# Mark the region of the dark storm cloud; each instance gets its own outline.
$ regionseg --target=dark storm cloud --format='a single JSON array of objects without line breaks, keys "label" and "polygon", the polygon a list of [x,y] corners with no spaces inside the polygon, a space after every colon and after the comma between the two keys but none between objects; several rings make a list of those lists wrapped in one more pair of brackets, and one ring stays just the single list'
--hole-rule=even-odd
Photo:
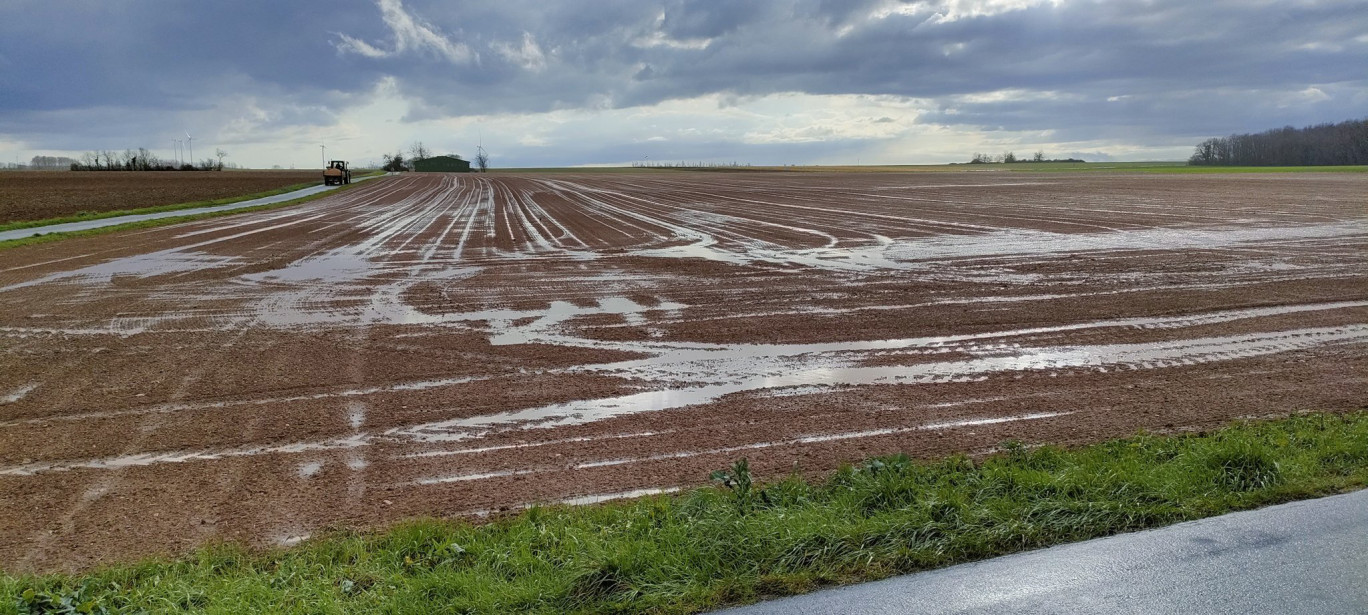
[{"label": "dark storm cloud", "polygon": [[[1362,65],[1368,54],[1368,6],[1361,2],[1250,3],[1241,2],[1084,2],[1044,3],[978,16],[950,12],[957,3],[911,3],[902,15],[889,3],[781,2],[743,3],[686,2],[596,4],[593,9],[556,2],[549,11],[514,2],[468,12],[466,4],[408,2],[404,9],[454,33],[459,28],[480,59],[464,64],[414,61],[410,54],[365,59],[401,76],[403,91],[423,99],[430,113],[526,112],[580,106],[631,106],[720,92],[746,96],[788,91],[821,94],[883,94],[939,100],[946,111],[927,120],[1018,130],[1062,129],[1146,125],[1175,135],[1261,128],[1265,125],[1347,117],[1361,112],[1366,83]],[[1065,96],[975,104],[954,97],[1007,89],[1059,92]],[[521,65],[490,46],[521,36],[534,43],[544,59],[536,65]],[[1297,105],[1286,95],[1320,84],[1341,84],[1340,93],[1329,104]],[[1127,104],[1110,104],[1112,97],[1129,97]]]},{"label": "dark storm cloud", "polygon": [[1286,2],[1141,0],[1110,2],[815,0],[714,2],[695,0],[604,0],[592,2],[401,0],[327,2],[9,2],[0,8],[0,133],[48,143],[63,131],[79,134],[88,115],[91,133],[109,132],[108,118],[124,117],[131,131],[152,129],[143,118],[213,108],[233,96],[255,96],[282,107],[265,113],[264,126],[329,122],[334,112],[362,102],[385,77],[413,102],[406,120],[490,113],[527,113],[561,109],[630,107],[710,94],[746,97],[782,92],[889,95],[927,100],[933,109],[920,122],[1014,131],[1055,131],[1060,140],[1119,138],[1142,143],[1361,116],[1368,105],[1368,2]]},{"label": "dark storm cloud", "polygon": [[[537,111],[599,101],[628,106],[715,92],[762,94],[773,92],[870,93],[932,98],[1002,89],[1065,90],[1098,96],[1104,92],[1181,92],[1228,87],[1266,89],[1365,79],[1360,65],[1367,51],[1368,12],[1362,3],[1251,4],[1246,1],[1039,4],[1022,10],[948,20],[931,10],[871,20],[871,5],[834,12],[831,3],[638,3],[601,5],[594,19],[577,18],[584,9],[558,3],[549,13],[505,3],[498,18],[464,10],[465,4],[408,4],[405,9],[451,31],[460,29],[481,59],[458,67],[397,54],[377,61],[403,77],[405,89],[450,112],[473,112],[475,107]],[[490,49],[492,42],[517,38],[525,31],[548,56],[543,71],[525,70]],[[510,15],[537,15],[523,20],[506,19]]]}]

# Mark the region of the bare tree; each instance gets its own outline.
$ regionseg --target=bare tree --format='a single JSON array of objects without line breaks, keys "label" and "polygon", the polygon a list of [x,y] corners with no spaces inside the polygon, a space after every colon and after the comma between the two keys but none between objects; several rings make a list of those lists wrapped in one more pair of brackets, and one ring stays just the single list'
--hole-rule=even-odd
[{"label": "bare tree", "polygon": [[477,148],[476,164],[481,173],[487,172],[489,158],[486,150],[481,146]]},{"label": "bare tree", "polygon": [[430,152],[420,140],[412,144],[409,149],[411,162],[421,161],[430,157]]},{"label": "bare tree", "polygon": [[1038,151],[1034,153],[1032,160],[1034,162],[1043,162],[1045,159],[1043,151]]},{"label": "bare tree", "polygon": [[221,148],[216,148],[215,155],[218,159],[217,166],[217,170],[222,171],[224,167],[223,159],[229,154]]}]

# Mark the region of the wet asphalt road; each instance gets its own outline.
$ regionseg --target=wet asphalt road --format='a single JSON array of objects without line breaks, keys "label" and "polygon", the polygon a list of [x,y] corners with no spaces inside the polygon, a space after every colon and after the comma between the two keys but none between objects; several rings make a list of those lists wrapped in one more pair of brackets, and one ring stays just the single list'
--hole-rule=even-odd
[{"label": "wet asphalt road", "polygon": [[1368,495],[1366,491],[1242,512],[1153,530],[1089,541],[759,604],[722,612],[729,615],[812,614],[1042,614],[1089,613],[1204,614],[1267,613],[1368,614]]}]

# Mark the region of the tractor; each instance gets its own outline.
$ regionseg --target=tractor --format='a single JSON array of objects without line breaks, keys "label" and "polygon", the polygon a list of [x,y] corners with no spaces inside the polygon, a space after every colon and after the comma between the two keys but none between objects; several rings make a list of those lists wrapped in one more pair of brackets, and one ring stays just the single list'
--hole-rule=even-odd
[{"label": "tractor", "polygon": [[336,185],[349,184],[351,179],[351,175],[346,161],[336,160],[329,162],[323,173],[325,185]]}]

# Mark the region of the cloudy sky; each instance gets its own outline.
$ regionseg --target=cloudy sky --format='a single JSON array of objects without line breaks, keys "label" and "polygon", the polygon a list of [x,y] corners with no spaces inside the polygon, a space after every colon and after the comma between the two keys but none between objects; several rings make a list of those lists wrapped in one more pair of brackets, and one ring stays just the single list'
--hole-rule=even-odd
[{"label": "cloudy sky", "polygon": [[481,139],[496,166],[552,166],[686,160],[772,164],[855,163],[931,163],[967,160],[973,151],[1033,153],[1101,160],[1184,159],[1201,137],[1368,117],[1368,1],[1155,0],[768,0],[764,2],[671,0],[339,0],[315,3],[268,0],[5,0],[0,5],[0,162],[24,161],[36,154],[71,155],[90,150],[146,147],[169,157],[174,140],[189,130],[199,159],[220,146],[242,166],[318,166],[321,142],[330,156],[365,162],[420,140],[432,150],[472,155]]}]

